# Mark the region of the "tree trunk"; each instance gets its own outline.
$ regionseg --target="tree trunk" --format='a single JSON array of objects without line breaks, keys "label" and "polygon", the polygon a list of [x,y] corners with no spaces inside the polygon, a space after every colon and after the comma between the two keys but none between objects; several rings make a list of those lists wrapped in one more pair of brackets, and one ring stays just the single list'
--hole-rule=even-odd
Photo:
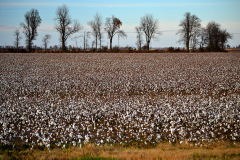
[{"label": "tree trunk", "polygon": [[29,37],[28,42],[28,51],[31,52],[31,41]]},{"label": "tree trunk", "polygon": [[110,39],[110,49],[112,52],[112,36]]},{"label": "tree trunk", "polygon": [[189,51],[189,42],[190,41],[186,42],[186,47],[188,53]]},{"label": "tree trunk", "polygon": [[97,52],[97,35],[96,38],[96,51],[94,52]]},{"label": "tree trunk", "polygon": [[187,33],[186,46],[187,52],[189,52],[189,43],[190,39],[188,34],[190,33]]},{"label": "tree trunk", "polygon": [[16,43],[17,47],[16,45],[17,49],[17,54],[19,52],[19,48],[18,43],[19,43],[17,39],[17,45]]},{"label": "tree trunk", "polygon": [[85,51],[85,47],[86,49],[85,45],[86,46],[85,42],[86,43],[84,38],[84,53]]},{"label": "tree trunk", "polygon": [[66,50],[65,41],[63,37],[62,39],[62,51],[65,52]]},{"label": "tree trunk", "polygon": [[100,52],[101,50],[101,37],[99,38],[100,44]]},{"label": "tree trunk", "polygon": [[224,50],[224,43],[221,43],[221,48],[223,52]]},{"label": "tree trunk", "polygon": [[63,41],[62,44],[62,52],[65,52],[65,45]]},{"label": "tree trunk", "polygon": [[84,44],[84,51],[85,53],[86,46],[86,42],[85,35],[85,31],[84,33],[84,42],[83,40]]},{"label": "tree trunk", "polygon": [[149,45],[150,47],[150,41],[147,41],[147,50],[149,51],[150,50]]}]

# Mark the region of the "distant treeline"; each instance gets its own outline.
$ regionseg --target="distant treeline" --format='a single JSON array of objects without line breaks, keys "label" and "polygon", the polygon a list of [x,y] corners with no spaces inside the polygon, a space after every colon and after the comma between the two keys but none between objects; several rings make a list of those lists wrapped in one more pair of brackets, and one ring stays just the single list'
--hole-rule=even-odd
[{"label": "distant treeline", "polygon": [[[112,45],[113,38],[116,34],[120,38],[126,38],[127,34],[122,30],[120,30],[122,23],[120,19],[114,16],[106,18],[105,24],[103,24],[101,15],[97,13],[92,21],[89,21],[88,24],[91,28],[91,32],[85,30],[83,35],[73,37],[72,40],[75,41],[77,47],[78,42],[78,38],[83,37],[83,52],[88,52],[91,45],[91,52],[140,52],[151,52],[150,47],[151,40],[158,37],[162,34],[159,30],[159,24],[158,20],[155,20],[151,14],[147,14],[140,19],[140,25],[135,27],[136,35],[136,43],[137,49],[130,49],[114,47]],[[226,29],[222,29],[220,25],[213,21],[208,23],[206,27],[202,27],[200,18],[188,12],[184,14],[184,19],[180,21],[178,33],[176,33],[180,38],[178,42],[184,44],[186,50],[170,47],[166,51],[177,52],[192,52],[196,51],[207,52],[226,51],[228,40],[232,38],[232,35],[228,33]],[[26,50],[22,49],[19,49],[19,43],[22,38],[19,29],[16,29],[14,33],[15,39],[14,43],[16,50],[9,48],[7,52],[56,52],[60,50],[48,50],[48,45],[51,35],[46,34],[42,40],[44,47],[44,51],[33,47],[33,40],[35,40],[38,35],[37,28],[41,25],[42,20],[37,9],[32,9],[24,15],[26,21],[19,24],[22,29],[25,36]],[[71,47],[67,48],[66,42],[73,34],[83,29],[79,22],[70,18],[68,6],[63,5],[57,8],[55,20],[56,24],[54,29],[60,34],[59,41],[61,43],[60,52],[82,52],[82,50],[74,49]],[[109,39],[109,48],[102,45],[102,41],[104,34],[107,34],[107,38]],[[90,37],[91,34],[95,40],[90,43],[88,42]]]},{"label": "distant treeline", "polygon": [[[106,49],[98,50],[97,53],[186,53],[187,51],[186,49],[178,47],[171,47],[159,49],[140,50],[135,48],[129,47],[124,47],[120,48],[116,47],[113,47],[112,50],[108,49]],[[17,49],[13,47],[11,48],[4,48],[0,49],[0,53],[59,53],[63,53],[62,48],[58,49],[46,49],[48,50],[40,49],[33,49],[31,50],[33,51],[29,52],[28,49],[21,49],[17,50]],[[96,52],[95,48],[93,49],[89,49],[85,50],[81,49],[77,49],[73,48],[75,49],[66,49],[65,53],[94,53]],[[211,51],[204,49],[197,49],[193,50],[191,48],[189,52],[195,53],[200,52],[211,52]],[[240,48],[231,48],[224,50],[224,52],[233,51],[240,51]]]}]

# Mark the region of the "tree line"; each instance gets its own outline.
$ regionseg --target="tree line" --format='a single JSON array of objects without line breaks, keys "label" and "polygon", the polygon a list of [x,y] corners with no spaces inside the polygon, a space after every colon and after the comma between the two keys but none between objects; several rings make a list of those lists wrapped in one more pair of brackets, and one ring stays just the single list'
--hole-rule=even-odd
[{"label": "tree line", "polygon": [[198,45],[200,50],[215,51],[224,51],[225,46],[229,39],[233,38],[232,37],[226,30],[227,29],[221,29],[220,24],[217,23],[213,21],[208,23],[206,27],[205,28],[201,26],[201,21],[196,15],[192,15],[190,14],[192,13],[189,12],[185,13],[184,18],[179,24],[180,28],[177,34],[179,34],[181,38],[180,38],[179,42],[185,43],[187,52],[189,52],[189,50],[190,46],[194,51]]},{"label": "tree line", "polygon": [[[177,33],[180,37],[178,42],[184,44],[187,52],[198,49],[202,51],[224,51],[226,44],[232,37],[226,30],[221,28],[220,24],[213,21],[208,23],[206,27],[202,27],[200,18],[195,15],[191,15],[188,11],[184,16],[183,20],[181,20],[179,25],[179,29]],[[87,44],[87,40],[90,36],[91,33],[95,40],[95,51],[98,52],[98,43],[99,45],[99,50],[101,50],[103,36],[103,32],[106,32],[110,43],[110,49],[112,52],[112,45],[113,37],[116,35],[123,38],[127,37],[127,35],[124,31],[120,29],[122,25],[122,21],[118,18],[114,16],[106,18],[105,23],[103,25],[101,14],[100,16],[97,12],[93,20],[87,23],[91,28],[91,32],[84,31],[83,39],[84,43],[84,51]],[[77,20],[72,20],[70,17],[68,8],[65,4],[57,8],[55,20],[56,24],[55,29],[60,34],[59,39],[61,43],[61,49],[63,52],[67,51],[66,42],[68,38],[79,31],[83,28]],[[143,49],[149,51],[149,47],[151,40],[156,38],[161,35],[159,28],[159,24],[158,20],[155,20],[151,14],[147,14],[140,19],[140,25],[135,27],[136,33],[137,33],[136,40],[136,44],[139,50]],[[28,51],[31,52],[32,50],[33,40],[35,40],[38,35],[37,29],[40,25],[42,21],[37,9],[32,9],[24,14],[25,22],[20,23],[20,25],[23,29],[23,32],[26,38],[26,46]],[[19,42],[22,38],[20,35],[19,29],[16,29],[14,33],[15,39],[14,44],[18,50],[19,46]],[[44,45],[46,51],[51,36],[47,34],[42,40]],[[79,36],[75,36],[74,39],[77,44],[77,37]],[[145,36],[145,42],[143,41]]]}]

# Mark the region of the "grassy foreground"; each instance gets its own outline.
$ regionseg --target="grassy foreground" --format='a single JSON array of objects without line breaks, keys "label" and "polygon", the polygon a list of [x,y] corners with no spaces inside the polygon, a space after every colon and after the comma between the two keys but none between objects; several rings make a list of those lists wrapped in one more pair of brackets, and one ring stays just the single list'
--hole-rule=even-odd
[{"label": "grassy foreground", "polygon": [[129,160],[132,159],[166,159],[170,160],[181,159],[234,159],[240,159],[240,143],[235,143],[235,144],[223,142],[219,142],[213,144],[202,147],[197,147],[188,144],[174,145],[168,143],[164,143],[160,144],[156,147],[152,148],[142,148],[130,147],[126,148],[117,146],[95,146],[90,144],[82,148],[76,147],[71,147],[67,149],[54,149],[50,151],[46,149],[42,150],[35,149],[31,150],[30,149],[18,151],[6,150],[5,151],[1,150],[0,159],[47,159],[51,160],[62,159],[71,159],[84,160],[88,159],[95,160],[123,159]]}]

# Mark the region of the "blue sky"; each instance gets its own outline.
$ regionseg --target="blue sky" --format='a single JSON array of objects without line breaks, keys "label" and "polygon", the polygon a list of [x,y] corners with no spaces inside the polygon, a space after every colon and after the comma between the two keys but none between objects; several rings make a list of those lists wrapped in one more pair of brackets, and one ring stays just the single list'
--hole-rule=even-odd
[{"label": "blue sky", "polygon": [[[42,39],[45,34],[50,34],[51,36],[50,45],[60,45],[58,39],[59,35],[54,28],[55,24],[54,18],[56,17],[55,13],[57,8],[63,4],[65,4],[69,7],[71,18],[79,21],[83,28],[80,32],[72,36],[81,35],[84,30],[91,30],[87,23],[87,22],[92,20],[94,15],[98,12],[103,18],[103,24],[107,17],[111,17],[113,15],[121,20],[123,24],[122,29],[127,33],[128,37],[125,39],[120,39],[120,46],[126,46],[126,45],[135,47],[136,37],[134,27],[139,25],[141,17],[142,17],[146,14],[152,14],[154,18],[159,21],[159,29],[162,33],[156,40],[152,41],[151,46],[154,47],[167,47],[171,46],[180,47],[184,45],[177,43],[179,38],[176,34],[180,20],[182,20],[184,13],[189,12],[198,16],[202,21],[202,26],[205,27],[208,22],[215,21],[221,25],[225,29],[233,35],[233,39],[228,42],[232,46],[240,45],[240,0],[164,0],[122,0],[120,1],[112,0],[55,0],[47,1],[43,0],[39,1],[35,0],[0,0],[0,45],[13,45],[14,38],[13,33],[16,28],[19,28],[21,22],[24,22],[24,14],[32,8],[38,9],[40,15],[42,19],[42,22],[38,30],[39,35],[33,43],[39,46],[43,46]],[[25,37],[23,33],[21,33],[22,39],[20,44],[25,46]],[[106,35],[104,37],[103,45],[107,45],[109,41]],[[75,42],[69,38],[67,44],[75,46]],[[117,36],[113,39],[113,45],[117,45],[118,41]],[[78,38],[78,45],[82,46],[82,38]]]}]

